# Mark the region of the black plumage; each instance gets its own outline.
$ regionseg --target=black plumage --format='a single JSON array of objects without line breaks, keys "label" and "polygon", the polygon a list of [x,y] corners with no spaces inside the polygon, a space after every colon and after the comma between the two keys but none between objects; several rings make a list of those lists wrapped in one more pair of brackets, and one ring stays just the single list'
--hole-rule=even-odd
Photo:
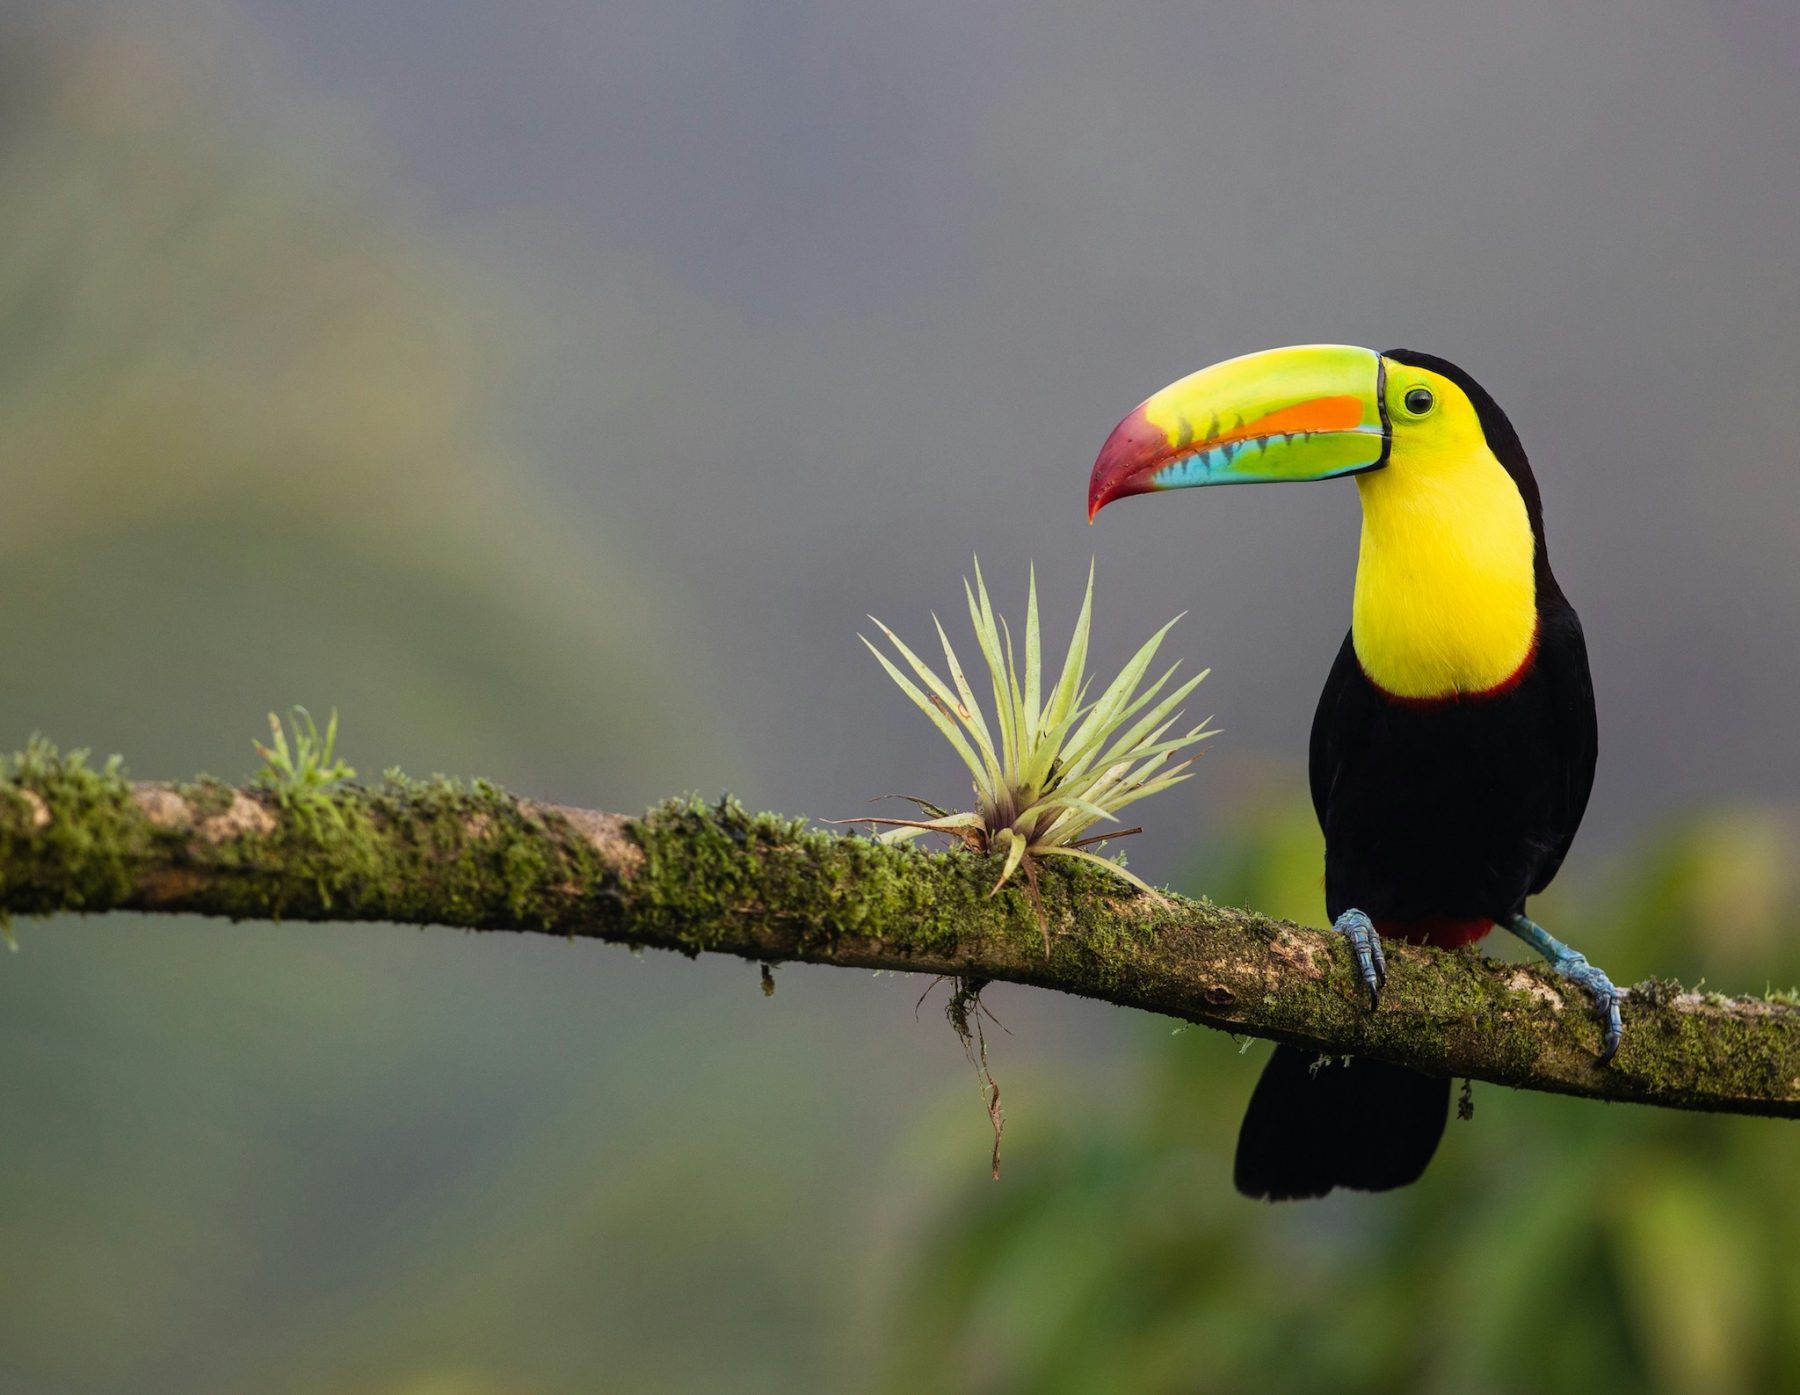
[{"label": "black plumage", "polygon": [[[1581,625],[1550,570],[1537,485],[1515,431],[1493,399],[1461,369],[1429,356],[1394,350],[1388,357],[1442,374],[1462,387],[1477,411],[1488,445],[1519,488],[1532,523],[1538,626],[1535,649],[1514,682],[1489,695],[1424,701],[1392,698],[1366,677],[1347,635],[1316,709],[1310,748],[1311,792],[1326,843],[1326,901],[1332,919],[1351,907],[1364,911],[1384,934],[1443,943],[1466,942],[1513,916],[1554,877],[1581,821],[1592,785],[1597,748],[1594,700]],[[1315,1053],[1278,1046],[1257,1087],[1240,1133],[1235,1173],[1239,1191],[1273,1199],[1323,1195],[1335,1186],[1379,1191],[1417,1180],[1437,1147],[1447,1114],[1449,1082],[1369,1059],[1319,1065]]]}]

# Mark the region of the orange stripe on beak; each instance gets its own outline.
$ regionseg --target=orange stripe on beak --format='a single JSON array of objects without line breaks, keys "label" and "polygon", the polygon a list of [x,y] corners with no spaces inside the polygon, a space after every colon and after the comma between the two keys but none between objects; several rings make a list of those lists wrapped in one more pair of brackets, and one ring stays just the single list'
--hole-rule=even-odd
[{"label": "orange stripe on beak", "polygon": [[1308,400],[1273,412],[1193,444],[1198,447],[1232,444],[1245,440],[1287,434],[1299,434],[1355,430],[1361,422],[1364,409],[1361,400],[1353,395],[1337,395]]}]

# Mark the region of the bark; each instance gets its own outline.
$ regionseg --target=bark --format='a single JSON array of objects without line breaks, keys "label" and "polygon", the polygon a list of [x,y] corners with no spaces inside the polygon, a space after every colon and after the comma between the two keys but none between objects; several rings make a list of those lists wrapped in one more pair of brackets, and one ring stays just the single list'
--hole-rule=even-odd
[{"label": "bark", "polygon": [[879,846],[860,836],[812,832],[800,821],[678,801],[636,818],[522,801],[490,785],[390,780],[379,786],[240,788],[217,783],[137,784],[36,745],[0,781],[0,912],[15,915],[117,911],[182,912],[260,920],[406,923],[559,934],[694,954],[719,951],[768,965],[791,961],[1031,984],[1338,1055],[1370,1055],[1433,1073],[1544,1091],[1701,1110],[1800,1117],[1800,1008],[1786,1002],[1683,993],[1674,983],[1641,983],[1626,996],[1624,1045],[1610,1066],[1595,1065],[1600,1035],[1584,997],[1542,970],[1399,944],[1388,945],[1389,980],[1379,1011],[1369,1013],[1345,945],[1332,934],[1209,902],[1139,895],[1096,869],[1044,866],[1037,877],[1049,937],[1022,888],[990,895],[999,859]]}]

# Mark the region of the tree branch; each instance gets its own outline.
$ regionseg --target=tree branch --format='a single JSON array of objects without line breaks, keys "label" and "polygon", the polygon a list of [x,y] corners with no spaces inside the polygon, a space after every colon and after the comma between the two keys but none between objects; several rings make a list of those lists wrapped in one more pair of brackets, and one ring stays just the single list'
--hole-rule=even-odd
[{"label": "tree branch", "polygon": [[1250,912],[1172,896],[1162,905],[1091,868],[1044,868],[1037,878],[1051,939],[1046,955],[1037,911],[1017,888],[990,897],[998,860],[882,846],[734,807],[670,803],[639,819],[522,801],[491,786],[393,780],[374,787],[243,789],[217,783],[135,784],[39,745],[20,756],[0,786],[0,913],[133,910],[303,921],[383,921],[550,933],[696,953],[721,951],[766,964],[790,961],[908,971],[1041,986],[1337,1055],[1368,1055],[1436,1073],[1537,1090],[1701,1110],[1800,1117],[1800,1008],[1782,1002],[1680,993],[1678,984],[1640,984],[1626,1000],[1624,1045],[1610,1067],[1594,1065],[1600,1035],[1582,995],[1537,969],[1399,944],[1388,946],[1389,980],[1380,1010],[1371,1014],[1339,938]]}]

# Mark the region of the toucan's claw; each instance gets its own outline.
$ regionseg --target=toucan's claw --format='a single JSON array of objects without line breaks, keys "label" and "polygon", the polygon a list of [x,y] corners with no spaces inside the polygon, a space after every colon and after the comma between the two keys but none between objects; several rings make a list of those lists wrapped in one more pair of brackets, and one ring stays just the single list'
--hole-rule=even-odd
[{"label": "toucan's claw", "polygon": [[1378,1009],[1380,993],[1387,980],[1387,970],[1380,936],[1366,914],[1354,908],[1345,911],[1335,919],[1333,929],[1349,941],[1359,974],[1369,993],[1371,1011]]},{"label": "toucan's claw", "polygon": [[1587,991],[1594,999],[1594,1015],[1604,1026],[1602,1049],[1597,1059],[1597,1064],[1604,1065],[1612,1061],[1622,1039],[1621,994],[1605,972],[1590,963],[1576,951],[1568,961],[1554,963],[1558,973]]},{"label": "toucan's claw", "polygon": [[1544,957],[1557,974],[1586,991],[1594,999],[1594,1015],[1603,1027],[1602,1047],[1595,1063],[1604,1066],[1614,1058],[1622,1039],[1621,1003],[1623,995],[1604,971],[1591,964],[1584,955],[1558,940],[1523,914],[1515,914],[1506,923],[1508,929]]}]

